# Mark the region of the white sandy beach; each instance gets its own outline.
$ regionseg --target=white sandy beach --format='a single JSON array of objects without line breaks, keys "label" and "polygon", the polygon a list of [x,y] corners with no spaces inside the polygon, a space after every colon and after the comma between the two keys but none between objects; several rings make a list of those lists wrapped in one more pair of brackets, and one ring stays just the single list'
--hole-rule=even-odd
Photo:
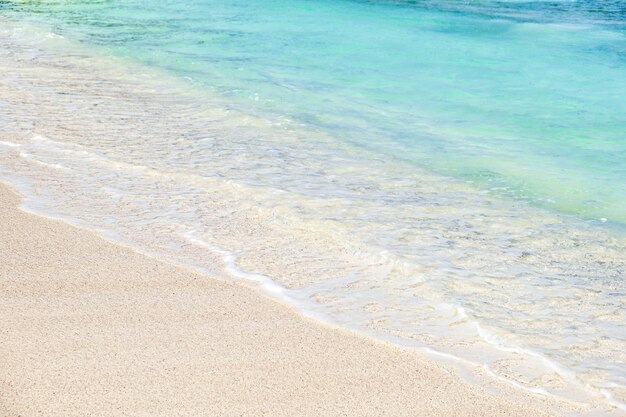
[{"label": "white sandy beach", "polygon": [[[524,363],[519,357],[496,364],[510,371],[497,378],[474,354],[486,344],[453,341],[455,348],[466,349],[475,367],[463,375],[448,362],[436,361],[419,350],[400,347],[305,317],[296,307],[274,300],[257,286],[217,279],[225,278],[223,253],[193,244],[186,236],[209,234],[210,244],[236,252],[237,242],[256,242],[235,263],[244,270],[266,275],[288,291],[333,278],[333,265],[323,255],[337,256],[337,265],[353,265],[346,244],[330,238],[338,229],[312,220],[304,228],[276,204],[259,205],[267,195],[230,178],[261,165],[261,174],[270,177],[278,170],[328,173],[310,162],[306,152],[328,160],[288,135],[276,139],[261,120],[214,103],[198,105],[188,87],[135,64],[94,54],[65,40],[24,30],[18,26],[0,32],[0,139],[0,176],[10,182],[0,182],[0,416],[362,416],[557,416],[589,407],[554,396],[535,395],[519,387],[565,386],[555,371],[534,381],[514,372]],[[199,154],[215,176],[204,176],[167,166]],[[22,196],[29,202],[54,201],[49,211],[33,203],[34,213],[57,213],[90,229],[19,209]],[[167,262],[207,267],[208,276]],[[95,230],[109,231],[130,247],[105,238]],[[189,152],[177,154],[177,143],[189,137]],[[256,145],[273,151],[257,158]],[[298,210],[305,203],[285,200]],[[421,176],[410,184],[429,182]],[[426,248],[431,241],[415,238]],[[432,231],[433,240],[445,226]],[[361,289],[373,284],[363,280]]]},{"label": "white sandy beach", "polygon": [[[396,416],[551,416],[536,400],[519,395],[514,402],[462,382],[458,375],[420,357],[416,352],[394,347],[307,320],[291,308],[276,302],[254,290],[207,277],[146,257],[124,246],[113,244],[90,232],[59,221],[28,214],[18,209],[19,196],[4,184],[0,188],[0,358],[0,415],[5,416],[259,416],[383,415]],[[521,403],[535,401],[534,409]]]}]

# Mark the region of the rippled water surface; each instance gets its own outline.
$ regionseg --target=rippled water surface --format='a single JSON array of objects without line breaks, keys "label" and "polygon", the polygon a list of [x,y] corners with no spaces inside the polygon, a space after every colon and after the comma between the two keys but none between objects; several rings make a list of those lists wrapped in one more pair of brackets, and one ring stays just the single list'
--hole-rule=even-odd
[{"label": "rippled water surface", "polygon": [[0,99],[0,175],[20,185],[31,208],[71,218],[152,253],[222,275],[257,280],[315,315],[395,342],[431,349],[470,364],[485,373],[539,393],[551,393],[575,402],[579,413],[616,415],[626,402],[626,237],[626,11],[623,1],[309,1],[219,2],[210,0],[153,2],[113,0],[65,2],[0,2],[2,41]]},{"label": "rippled water surface", "polygon": [[337,140],[354,143],[450,175],[479,183],[495,192],[589,218],[626,222],[625,142],[624,138],[626,82],[626,7],[622,1],[419,1],[415,2],[313,1],[185,1],[151,2],[118,0],[114,1],[46,2],[8,2],[8,12],[40,21],[62,33],[185,76],[258,111],[274,111],[331,131]]}]

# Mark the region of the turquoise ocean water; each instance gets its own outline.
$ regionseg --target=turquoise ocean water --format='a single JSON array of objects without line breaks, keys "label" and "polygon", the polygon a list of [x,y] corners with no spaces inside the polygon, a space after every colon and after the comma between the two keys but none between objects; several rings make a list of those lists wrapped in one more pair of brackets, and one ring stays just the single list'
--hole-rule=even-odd
[{"label": "turquoise ocean water", "polygon": [[[193,88],[197,99],[239,115],[226,121],[172,105],[171,115],[158,118],[168,130],[144,127],[154,140],[118,128],[119,137],[90,136],[78,144],[64,144],[62,131],[5,150],[81,173],[85,189],[105,189],[117,199],[145,204],[141,210],[113,211],[93,193],[81,207],[78,199],[55,206],[65,193],[53,191],[57,183],[75,184],[63,172],[45,174],[60,179],[49,187],[47,208],[101,229],[134,236],[150,231],[140,243],[166,252],[196,244],[198,254],[180,250],[172,257],[199,266],[208,252],[224,257],[227,272],[240,277],[272,279],[307,309],[345,326],[488,366],[489,372],[533,391],[606,402],[608,413],[626,409],[626,244],[626,2],[593,0],[517,1],[355,1],[342,0],[192,1],[79,1],[0,1],[0,15],[18,22],[28,22],[111,56],[152,68]],[[107,215],[101,218],[90,211],[96,207]]]},{"label": "turquoise ocean water", "polygon": [[168,70],[260,111],[277,112],[332,132],[333,137],[449,175],[471,181],[495,192],[589,219],[605,218],[616,223],[626,224],[626,3],[619,1],[335,1],[176,1],[158,2],[120,1],[86,1],[2,2],[6,12],[26,15],[50,26],[58,32]]}]

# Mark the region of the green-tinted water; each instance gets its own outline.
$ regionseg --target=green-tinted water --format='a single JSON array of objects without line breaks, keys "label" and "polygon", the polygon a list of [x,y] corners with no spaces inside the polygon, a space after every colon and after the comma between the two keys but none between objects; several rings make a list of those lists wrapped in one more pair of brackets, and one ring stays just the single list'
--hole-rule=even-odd
[{"label": "green-tinted water", "polygon": [[[626,407],[626,281],[626,243],[622,229],[626,224],[626,7],[622,1],[342,1],[338,0],[194,1],[0,1],[0,15],[14,21],[0,28],[1,48],[0,177],[19,184],[31,208],[79,221],[156,255],[206,269],[212,274],[262,281],[296,305],[338,323],[403,344],[434,349],[530,389],[566,397],[588,404],[590,415],[619,415]],[[41,25],[69,39],[53,36]]]},{"label": "green-tinted water", "polygon": [[329,1],[217,1],[207,0],[155,2],[116,0],[69,2],[5,2],[5,13],[25,15],[53,27],[56,31],[188,77],[204,87],[215,90],[253,111],[278,113],[327,130],[336,140],[350,142],[445,174],[471,181],[495,192],[587,218],[626,223],[626,14],[623,2],[590,1],[466,2],[442,1],[400,2]]}]

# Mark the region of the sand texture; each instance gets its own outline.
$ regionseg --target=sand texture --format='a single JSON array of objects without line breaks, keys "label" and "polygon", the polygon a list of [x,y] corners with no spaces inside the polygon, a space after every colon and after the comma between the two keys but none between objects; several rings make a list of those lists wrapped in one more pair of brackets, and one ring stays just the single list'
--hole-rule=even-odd
[{"label": "sand texture", "polygon": [[499,398],[479,388],[462,382],[456,374],[426,360],[413,351],[401,349],[306,319],[290,308],[250,288],[224,282],[155,260],[64,222],[29,214],[18,209],[19,197],[5,185],[0,185],[0,412],[7,416],[291,416],[378,415],[401,416],[542,416],[550,414]]}]

